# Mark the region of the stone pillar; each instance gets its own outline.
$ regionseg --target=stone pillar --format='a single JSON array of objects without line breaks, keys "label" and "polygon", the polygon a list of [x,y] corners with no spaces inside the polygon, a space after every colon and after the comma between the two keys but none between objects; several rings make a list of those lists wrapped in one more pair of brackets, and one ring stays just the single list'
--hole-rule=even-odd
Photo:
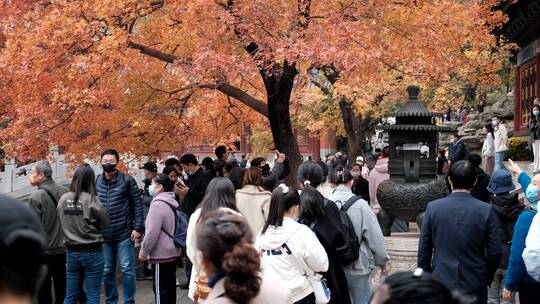
[{"label": "stone pillar", "polygon": [[[384,238],[385,240],[385,245],[390,258],[391,269],[390,274],[406,271],[414,271],[417,267],[417,262],[419,238],[419,232],[407,232],[405,233],[392,233],[392,235]],[[372,281],[373,285],[379,285],[381,281],[380,269],[375,269],[374,274],[372,277]]]},{"label": "stone pillar", "polygon": [[50,158],[51,166],[53,170],[53,174],[52,178],[55,179],[62,177],[61,175],[60,164],[59,148],[58,146],[54,146],[50,148]]},{"label": "stone pillar", "polygon": [[5,164],[5,170],[3,174],[1,184],[2,186],[0,190],[3,193],[11,193],[13,190],[13,181],[14,183],[16,164],[15,159],[7,159],[6,157]]}]

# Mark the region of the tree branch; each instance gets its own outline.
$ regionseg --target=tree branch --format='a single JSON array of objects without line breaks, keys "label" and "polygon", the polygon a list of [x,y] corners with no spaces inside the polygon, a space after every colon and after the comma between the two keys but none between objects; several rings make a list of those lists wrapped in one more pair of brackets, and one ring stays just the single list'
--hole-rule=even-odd
[{"label": "tree branch", "polygon": [[155,49],[136,43],[132,41],[128,41],[128,46],[134,49],[138,50],[143,54],[150,56],[165,62],[172,63],[179,59],[177,56],[171,54],[165,53]]},{"label": "tree branch", "polygon": [[260,100],[248,94],[244,91],[238,88],[227,83],[220,83],[216,84],[204,84],[200,85],[201,88],[205,88],[218,90],[226,95],[236,99],[252,109],[266,117],[268,117],[268,111],[267,104]]}]

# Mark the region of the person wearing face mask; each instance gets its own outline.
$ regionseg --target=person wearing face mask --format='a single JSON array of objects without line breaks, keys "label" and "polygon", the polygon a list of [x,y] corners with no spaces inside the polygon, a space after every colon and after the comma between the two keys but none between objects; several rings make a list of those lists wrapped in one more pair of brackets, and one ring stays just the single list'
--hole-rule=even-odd
[{"label": "person wearing face mask", "polygon": [[369,169],[366,163],[365,162],[364,157],[360,156],[359,155],[356,159],[356,164],[360,165],[361,169],[361,176],[365,179],[367,180],[369,177]]},{"label": "person wearing face mask", "polygon": [[119,259],[123,282],[124,303],[135,303],[136,281],[136,262],[134,242],[140,238],[144,228],[143,204],[139,188],[134,178],[127,174],[118,171],[117,167],[119,160],[119,153],[113,149],[106,149],[101,156],[101,162],[103,169],[103,174],[99,175],[96,182],[98,196],[107,210],[110,221],[109,226],[103,230],[104,243],[103,250],[105,263],[103,273],[105,292],[105,302],[109,304],[118,302],[118,292],[116,286],[116,264]]},{"label": "person wearing face mask", "polygon": [[497,116],[493,116],[491,120],[494,128],[494,135],[495,157],[495,170],[501,169],[505,169],[503,162],[505,154],[508,149],[508,138],[507,131],[505,125],[501,121],[501,119]]},{"label": "person wearing face mask", "polygon": [[155,303],[168,303],[172,304],[176,303],[176,259],[180,254],[180,250],[176,248],[173,241],[169,235],[174,235],[176,224],[176,216],[172,209],[177,209],[179,206],[175,198],[174,189],[174,183],[166,174],[160,173],[153,178],[148,191],[153,198],[145,224],[146,228],[144,237],[139,255],[139,259],[143,261],[148,261],[153,267],[153,279],[155,299]]},{"label": "person wearing face mask", "polygon": [[183,170],[188,174],[188,179],[185,185],[179,185],[180,189],[180,193],[184,196],[184,200],[181,209],[189,217],[190,217],[202,200],[204,196],[207,187],[212,178],[206,171],[199,166],[196,156],[192,154],[184,154],[180,160]]},{"label": "person wearing face mask", "polygon": [[530,205],[530,209],[522,212],[518,218],[514,228],[507,271],[505,281],[505,287],[503,291],[503,299],[510,301],[516,291],[519,292],[519,299],[521,304],[537,303],[540,296],[540,283],[534,280],[527,272],[522,256],[525,246],[525,241],[538,207],[540,183],[540,174],[534,175],[532,179],[517,165],[510,159],[508,169],[518,176],[518,182],[521,186]]},{"label": "person wearing face mask", "polygon": [[[143,190],[143,209],[144,219],[146,219],[150,207],[150,203],[153,198],[148,191],[153,179],[156,175],[158,170],[156,163],[149,161],[144,164],[140,169],[143,169],[144,174],[144,178],[142,181],[144,186],[142,192]],[[137,277],[137,280],[150,280],[152,277],[152,272],[149,268],[149,264],[145,262],[143,266],[143,272],[141,277]]]},{"label": "person wearing face mask", "polygon": [[483,169],[486,174],[491,175],[494,170],[494,156],[495,152],[494,141],[494,129],[492,123],[486,123],[483,128],[483,131],[486,135],[483,145],[482,151],[483,165]]},{"label": "person wearing face mask", "polygon": [[[179,191],[183,199],[181,209],[189,218],[201,203],[204,197],[207,188],[212,178],[204,169],[199,166],[196,156],[192,154],[184,154],[180,160],[183,170],[188,174],[188,179],[184,185],[179,185]],[[187,279],[186,282],[180,285],[180,289],[189,289],[189,281],[191,276],[192,266],[192,262],[186,257],[186,275]]]},{"label": "person wearing face mask", "polygon": [[535,104],[532,109],[531,116],[529,124],[530,136],[530,141],[532,145],[534,158],[534,173],[540,173],[540,105]]},{"label": "person wearing face mask", "polygon": [[251,162],[250,167],[257,167],[261,170],[263,179],[262,187],[271,192],[278,185],[279,181],[285,178],[289,173],[288,171],[290,170],[287,163],[285,154],[276,152],[278,155],[275,164],[272,170],[264,157],[258,157],[254,158]]},{"label": "person wearing face mask", "polygon": [[365,179],[362,173],[362,167],[360,164],[356,163],[354,164],[353,164],[351,168],[350,173],[353,179],[352,189],[351,189],[354,194],[363,198],[369,204],[370,200],[369,195],[369,184],[368,180]]}]

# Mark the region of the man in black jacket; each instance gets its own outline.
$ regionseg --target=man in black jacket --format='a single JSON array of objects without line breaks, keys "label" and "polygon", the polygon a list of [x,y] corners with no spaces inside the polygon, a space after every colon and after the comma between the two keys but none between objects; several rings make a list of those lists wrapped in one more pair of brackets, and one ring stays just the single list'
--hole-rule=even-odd
[{"label": "man in black jacket", "polygon": [[491,200],[491,193],[487,190],[490,180],[490,176],[484,172],[484,170],[480,168],[481,160],[480,155],[476,154],[470,154],[467,159],[473,164],[475,168],[477,181],[471,191],[471,195],[477,199],[489,203]]},{"label": "man in black jacket", "polygon": [[453,133],[450,137],[450,141],[452,145],[449,147],[448,158],[448,159],[451,165],[452,164],[458,161],[463,160],[467,158],[467,151],[465,145],[459,136],[458,133]]},{"label": "man in black jacket", "polygon": [[209,174],[198,165],[197,158],[192,154],[184,154],[180,160],[181,165],[183,169],[188,175],[188,179],[185,187],[181,187],[180,191],[184,196],[184,200],[181,207],[182,210],[189,218],[201,202],[205,194],[206,189],[212,178]]},{"label": "man in black jacket", "polygon": [[430,202],[427,207],[419,241],[418,266],[429,272],[433,272],[449,290],[460,290],[476,298],[476,303],[487,303],[487,290],[499,265],[501,257],[501,241],[496,216],[491,206],[472,197],[470,193],[476,180],[476,172],[474,166],[468,161],[459,161],[451,165],[449,172],[449,181],[453,189],[452,193],[445,198]]},{"label": "man in black jacket", "polygon": [[[196,209],[203,199],[207,188],[212,178],[206,171],[199,166],[196,156],[192,154],[184,154],[180,160],[181,165],[183,169],[188,175],[188,179],[185,186],[180,186],[180,191],[184,198],[180,208],[189,218]],[[186,256],[186,270],[187,282],[180,285],[180,289],[187,289],[189,286],[189,282],[191,275],[192,264]]]},{"label": "man in black jacket", "polygon": [[[48,269],[47,274],[39,291],[37,298],[39,304],[63,303],[65,295],[66,283],[66,250],[64,244],[64,237],[61,228],[61,223],[58,217],[57,206],[60,197],[69,190],[61,185],[56,184],[52,176],[52,167],[48,161],[40,161],[33,167],[29,177],[29,181],[32,186],[37,186],[38,190],[32,193],[28,201],[28,205],[39,217],[47,235],[47,243],[46,261]],[[54,287],[54,303],[51,291],[52,284]]]},{"label": "man in black jacket", "polygon": [[103,277],[106,304],[115,304],[119,301],[116,272],[118,260],[122,275],[123,299],[125,304],[134,304],[136,291],[136,262],[134,241],[139,240],[144,230],[144,219],[142,199],[139,188],[134,178],[128,174],[119,171],[117,167],[120,160],[118,152],[113,149],[108,149],[102,152],[101,159],[103,174],[98,175],[96,182],[96,191],[102,203],[107,209],[110,221],[109,226],[102,231],[105,241],[103,246],[104,260],[105,258]]}]

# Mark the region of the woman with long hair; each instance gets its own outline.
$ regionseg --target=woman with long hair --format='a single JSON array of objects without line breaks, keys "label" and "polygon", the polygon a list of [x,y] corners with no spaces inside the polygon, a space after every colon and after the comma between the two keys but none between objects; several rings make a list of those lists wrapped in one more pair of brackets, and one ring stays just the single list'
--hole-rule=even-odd
[{"label": "woman with long hair", "polygon": [[263,278],[260,269],[260,254],[253,245],[253,238],[250,227],[243,216],[228,209],[219,209],[211,213],[197,225],[197,244],[202,267],[209,277],[209,284],[212,289],[204,303],[237,304],[258,304],[291,303],[288,299],[286,289],[279,287],[279,282],[269,281],[267,276]]},{"label": "woman with long hair", "polygon": [[336,189],[330,198],[340,209],[345,210],[351,221],[360,243],[359,258],[350,265],[347,265],[344,270],[346,275],[349,289],[354,304],[367,304],[372,294],[372,288],[370,280],[370,275],[372,271],[376,266],[380,267],[383,274],[388,273],[388,266],[389,256],[386,250],[382,233],[375,215],[366,201],[360,197],[354,195],[351,189],[353,182],[353,178],[348,170],[342,166],[337,166],[331,174],[331,182],[336,185]]},{"label": "woman with long hair", "polygon": [[260,169],[255,167],[247,168],[244,176],[242,188],[236,191],[236,198],[238,210],[244,215],[252,230],[253,235],[255,236],[259,233],[267,218],[270,205],[271,193],[262,187],[263,177]]},{"label": "woman with long hair", "polygon": [[95,176],[91,167],[85,164],[75,171],[69,192],[63,195],[58,202],[58,212],[65,238],[65,243],[67,250],[66,279],[67,277],[66,294],[64,304],[78,303],[83,280],[86,286],[87,304],[98,304],[100,300],[100,293],[103,274],[104,262],[102,247],[104,240],[101,232],[109,223],[109,217],[99,198],[96,194]]},{"label": "woman with long hair", "polygon": [[[205,195],[201,203],[191,216],[188,226],[186,244],[186,251],[189,258],[193,265],[191,271],[188,296],[192,299],[195,299],[197,291],[200,293],[204,287],[202,282],[199,283],[199,288],[196,282],[199,281],[205,281],[206,277],[204,273],[201,273],[201,278],[199,278],[200,266],[197,259],[197,240],[196,229],[197,223],[203,220],[210,213],[220,208],[226,208],[237,211],[235,191],[232,183],[227,177],[214,177],[206,189]],[[197,295],[199,302],[203,302],[204,298],[203,299],[200,294]]]},{"label": "woman with long hair", "polygon": [[347,280],[336,249],[344,245],[344,237],[342,229],[340,213],[336,205],[326,199],[316,188],[321,181],[325,180],[321,166],[317,162],[309,161],[304,163],[299,167],[298,174],[298,179],[301,190],[300,199],[300,213],[299,222],[308,226],[313,231],[324,248],[328,256],[329,264],[328,271],[323,275],[326,279],[332,295],[329,303],[342,304],[351,303],[348,288]]},{"label": "woman with long hair", "polygon": [[[533,150],[534,162],[534,173],[540,173],[540,104],[534,104],[531,112],[529,125],[530,135],[530,141],[532,145]],[[535,100],[536,101],[539,99]]]},{"label": "woman with long hair", "polygon": [[315,278],[318,274],[328,270],[328,257],[324,248],[310,228],[299,223],[295,220],[300,214],[300,197],[297,190],[289,188],[281,183],[272,193],[268,218],[257,238],[256,246],[262,250],[263,269],[286,284],[290,289],[293,302],[299,304],[315,304],[314,290],[310,282],[310,278]]},{"label": "woman with long hair", "polygon": [[153,199],[151,203],[148,215],[145,222],[145,234],[139,254],[139,259],[143,261],[148,261],[153,267],[153,287],[156,303],[176,303],[176,259],[180,255],[180,251],[175,245],[170,236],[174,235],[176,227],[176,210],[180,207],[175,198],[174,188],[174,184],[167,174],[160,173],[153,178],[152,183],[149,188],[149,192]]},{"label": "woman with long hair", "polygon": [[483,130],[486,135],[483,145],[482,151],[483,165],[483,169],[486,174],[491,176],[493,172],[494,168],[494,157],[495,153],[494,140],[494,129],[492,123],[486,123],[483,128]]}]

